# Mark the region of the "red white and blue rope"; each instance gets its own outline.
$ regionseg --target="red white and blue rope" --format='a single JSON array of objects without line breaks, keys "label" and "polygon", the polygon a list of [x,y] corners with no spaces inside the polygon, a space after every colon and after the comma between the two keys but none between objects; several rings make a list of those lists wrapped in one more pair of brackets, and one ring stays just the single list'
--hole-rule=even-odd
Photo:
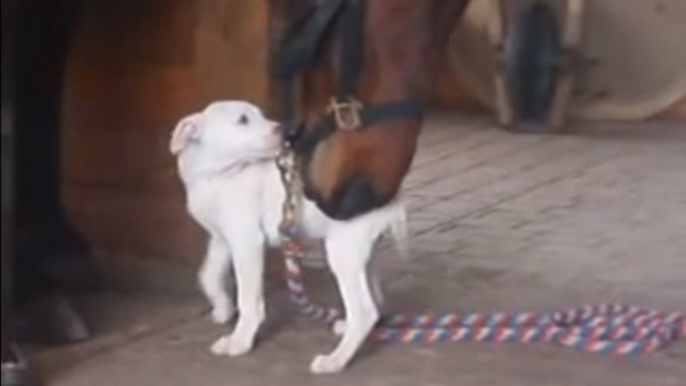
[{"label": "red white and blue rope", "polygon": [[[663,349],[681,337],[686,337],[686,313],[654,311],[623,304],[601,304],[558,312],[544,313],[528,312],[506,313],[501,312],[456,314],[452,313],[436,315],[428,314],[409,315],[393,314],[382,317],[370,336],[378,341],[406,343],[463,342],[471,341],[479,342],[553,343],[588,352],[616,355],[630,355],[654,352]],[[286,265],[286,279],[291,301],[305,316],[331,324],[342,318],[342,313],[336,308],[324,307],[313,303],[306,294],[303,283],[303,273],[297,261],[304,251],[294,227],[287,224],[281,228],[282,248]]]}]

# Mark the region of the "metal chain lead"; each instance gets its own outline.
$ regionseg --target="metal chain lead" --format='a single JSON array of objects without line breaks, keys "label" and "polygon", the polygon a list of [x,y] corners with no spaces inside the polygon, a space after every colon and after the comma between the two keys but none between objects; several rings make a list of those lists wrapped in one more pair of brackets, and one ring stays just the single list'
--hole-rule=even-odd
[{"label": "metal chain lead", "polygon": [[300,191],[299,180],[297,174],[297,166],[295,156],[291,148],[284,144],[276,161],[280,174],[281,180],[285,190],[285,198],[282,207],[282,220],[280,225],[282,228],[286,226],[293,226],[296,222],[296,214],[298,203],[298,192]]},{"label": "metal chain lead", "polygon": [[285,197],[282,207],[282,220],[279,227],[279,231],[281,238],[281,249],[285,260],[287,285],[291,301],[301,313],[315,320],[320,320],[332,324],[341,318],[341,312],[334,308],[320,306],[312,302],[306,294],[303,283],[303,274],[300,268],[298,259],[302,259],[305,254],[305,248],[300,237],[297,219],[302,189],[299,177],[297,160],[292,150],[284,144],[276,162],[285,191]]}]

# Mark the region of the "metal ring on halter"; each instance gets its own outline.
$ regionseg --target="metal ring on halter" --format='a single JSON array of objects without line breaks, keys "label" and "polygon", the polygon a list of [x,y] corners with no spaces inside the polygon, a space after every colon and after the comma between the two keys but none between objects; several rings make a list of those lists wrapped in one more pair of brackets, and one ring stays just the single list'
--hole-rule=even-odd
[{"label": "metal ring on halter", "polygon": [[354,130],[362,126],[361,112],[363,108],[363,104],[353,97],[348,97],[347,100],[343,100],[333,97],[326,112],[333,115],[337,129],[348,131]]}]

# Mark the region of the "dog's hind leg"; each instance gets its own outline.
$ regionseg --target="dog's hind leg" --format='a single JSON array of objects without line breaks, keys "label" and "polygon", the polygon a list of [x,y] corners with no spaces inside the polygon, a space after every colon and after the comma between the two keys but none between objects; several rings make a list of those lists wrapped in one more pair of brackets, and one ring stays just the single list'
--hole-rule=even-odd
[{"label": "dog's hind leg", "polygon": [[329,355],[320,355],[314,358],[310,368],[313,373],[333,373],[342,371],[348,364],[364,341],[378,319],[379,313],[371,292],[366,268],[370,257],[373,242],[370,230],[366,227],[355,226],[342,228],[337,232],[333,233],[326,241],[327,257],[331,268],[336,277],[345,308],[346,319],[344,332],[341,340],[336,348]]},{"label": "dog's hind leg", "polygon": [[383,308],[385,301],[382,288],[381,278],[377,270],[370,264],[367,270],[368,274],[369,284],[374,302],[379,310]]},{"label": "dog's hind leg", "polygon": [[[367,269],[368,279],[368,284],[374,301],[376,305],[378,310],[382,310],[385,304],[385,300],[382,288],[381,279],[379,274],[371,262],[370,263]],[[334,323],[332,330],[336,336],[342,336],[344,333],[346,328],[346,324],[345,320],[341,319]]]},{"label": "dog's hind leg", "polygon": [[201,288],[212,306],[211,317],[215,323],[222,324],[229,322],[235,311],[233,301],[227,289],[227,285],[226,281],[229,274],[231,263],[231,254],[227,244],[220,236],[212,235],[209,240],[205,259],[200,270],[198,275]]}]

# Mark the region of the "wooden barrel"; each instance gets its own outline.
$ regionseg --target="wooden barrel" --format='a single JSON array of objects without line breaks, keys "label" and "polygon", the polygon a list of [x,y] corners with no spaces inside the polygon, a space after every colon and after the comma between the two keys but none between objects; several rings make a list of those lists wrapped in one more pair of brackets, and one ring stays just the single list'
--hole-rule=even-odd
[{"label": "wooden barrel", "polygon": [[83,0],[80,5],[78,23],[75,27],[67,64],[63,114],[63,199],[70,221],[94,247],[132,254],[196,260],[202,257],[204,236],[186,214],[182,188],[175,174],[175,163],[168,150],[169,135],[178,119],[202,107],[211,99],[230,98],[252,99],[257,102],[266,95],[264,75],[260,63],[264,59],[262,39],[267,37],[259,11],[264,2],[247,2],[239,0]]},{"label": "wooden barrel", "polygon": [[[686,104],[686,51],[683,42],[686,38],[686,2],[679,0],[597,0],[588,2],[584,23],[584,32],[581,50],[583,56],[589,61],[579,71],[579,77],[571,109],[572,117],[596,119],[619,119],[632,120],[648,118],[668,112],[683,116]],[[467,11],[467,17],[463,23],[456,26],[448,50],[448,58],[451,70],[483,105],[491,109],[495,109],[495,95],[492,77],[495,71],[496,57],[490,46],[488,31],[489,22],[494,16],[490,1],[473,1]],[[512,20],[516,3],[530,0],[503,1],[507,19]],[[549,0],[559,8],[563,0]]]},{"label": "wooden barrel", "polygon": [[454,75],[471,93],[481,104],[492,110],[495,110],[495,93],[493,77],[495,73],[497,59],[496,54],[489,39],[489,24],[496,11],[490,1],[472,1],[465,12],[463,20],[456,25],[451,37],[447,51],[447,59],[449,67]]},{"label": "wooden barrel", "polygon": [[268,55],[267,26],[268,20],[267,1],[217,0],[198,0],[197,25],[195,32],[195,68],[199,89],[204,100],[212,100],[224,98],[239,98],[263,105],[267,102],[268,79],[266,75]]},{"label": "wooden barrel", "polygon": [[686,0],[603,0],[590,2],[583,50],[585,56],[595,62],[581,71],[581,88],[577,114],[585,118],[610,119],[642,119],[658,114],[674,105],[686,96],[686,18]]}]

